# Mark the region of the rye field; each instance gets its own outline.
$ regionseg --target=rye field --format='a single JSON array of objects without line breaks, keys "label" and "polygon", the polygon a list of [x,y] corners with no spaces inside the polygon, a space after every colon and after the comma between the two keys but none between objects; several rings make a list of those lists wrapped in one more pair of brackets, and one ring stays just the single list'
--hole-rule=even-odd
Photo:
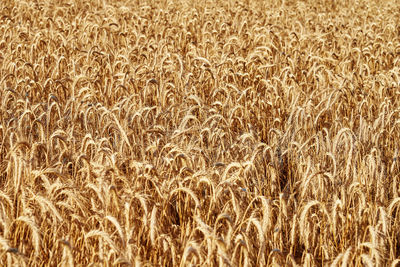
[{"label": "rye field", "polygon": [[396,266],[400,261],[400,6],[399,0],[384,1],[348,0],[287,1],[259,0],[239,1],[229,0],[113,1],[109,0],[81,1],[51,0],[37,1],[1,0],[0,5],[0,266]]}]

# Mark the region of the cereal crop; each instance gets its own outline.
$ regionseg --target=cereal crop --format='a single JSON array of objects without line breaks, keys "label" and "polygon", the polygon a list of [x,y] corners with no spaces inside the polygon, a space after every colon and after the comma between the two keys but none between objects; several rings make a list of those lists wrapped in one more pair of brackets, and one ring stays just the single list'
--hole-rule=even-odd
[{"label": "cereal crop", "polygon": [[282,0],[222,1],[190,0],[127,1],[1,0],[0,5],[0,266],[396,266],[400,260],[400,2],[396,0],[381,1],[351,0]]}]

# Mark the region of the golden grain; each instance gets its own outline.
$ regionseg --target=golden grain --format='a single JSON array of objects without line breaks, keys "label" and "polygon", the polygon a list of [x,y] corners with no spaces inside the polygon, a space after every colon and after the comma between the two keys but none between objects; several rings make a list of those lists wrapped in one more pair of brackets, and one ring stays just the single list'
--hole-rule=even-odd
[{"label": "golden grain", "polygon": [[397,266],[400,255],[400,193],[398,164],[400,108],[398,96],[400,87],[400,31],[397,24],[400,15],[396,1],[269,1],[205,1],[90,1],[25,1],[3,0],[0,7],[0,266],[78,266],[82,265],[153,266],[201,265],[214,266],[320,266],[331,265],[354,266]]}]

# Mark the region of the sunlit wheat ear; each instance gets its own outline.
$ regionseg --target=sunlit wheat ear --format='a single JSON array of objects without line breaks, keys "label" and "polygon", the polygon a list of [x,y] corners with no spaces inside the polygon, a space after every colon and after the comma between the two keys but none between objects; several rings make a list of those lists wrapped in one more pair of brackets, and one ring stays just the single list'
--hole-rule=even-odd
[{"label": "sunlit wheat ear", "polygon": [[26,216],[19,216],[15,221],[16,224],[21,223],[27,226],[31,233],[31,238],[32,238],[31,242],[34,248],[34,256],[37,257],[39,256],[40,250],[40,235],[38,227],[36,223],[30,218]]},{"label": "sunlit wheat ear", "polygon": [[55,207],[51,201],[39,195],[35,195],[37,196],[33,196],[32,200],[33,200],[40,205],[42,210],[42,214],[45,215],[47,211],[49,214],[53,215],[56,220],[52,220],[56,223],[58,219],[59,222],[63,220],[59,212],[56,207]]},{"label": "sunlit wheat ear", "polygon": [[116,230],[121,240],[124,245],[126,244],[126,241],[125,234],[120,224],[115,217],[109,215],[104,218],[108,220],[108,221],[112,223]]},{"label": "sunlit wheat ear", "polygon": [[282,252],[278,249],[272,249],[268,256],[267,265],[270,266],[279,266],[283,264],[284,260],[284,256]]},{"label": "sunlit wheat ear", "polygon": [[342,259],[342,265],[341,265],[342,267],[347,266],[348,266],[348,263],[351,256],[352,248],[353,247],[349,247],[345,252]]},{"label": "sunlit wheat ear", "polygon": [[371,257],[367,254],[362,254],[361,257],[361,262],[359,262],[365,266],[371,267],[375,265],[374,262]]},{"label": "sunlit wheat ear", "polygon": [[[92,230],[84,235],[85,242],[89,242],[91,238],[97,241],[101,248],[104,241],[105,246],[107,246],[113,250],[114,251],[118,251],[118,249],[117,247],[108,234],[103,231],[97,230]],[[101,249],[99,252],[99,256],[102,257],[104,256],[102,249],[103,251],[102,247]]]},{"label": "sunlit wheat ear", "polygon": [[180,188],[174,189],[170,194],[169,199],[171,199],[174,195],[175,194],[179,192],[183,192],[188,194],[194,202],[195,203],[194,210],[196,210],[201,207],[200,204],[200,202],[198,198],[195,193],[191,190],[187,188],[182,187]]},{"label": "sunlit wheat ear", "polygon": [[257,262],[264,265],[266,264],[265,259],[265,239],[264,234],[262,230],[262,226],[260,222],[260,221],[255,218],[250,218],[247,224],[247,228],[246,230],[247,234],[251,234],[249,232],[251,228],[251,225],[254,225],[255,228],[257,233],[259,250],[257,256]]},{"label": "sunlit wheat ear", "polygon": [[304,244],[306,248],[309,247],[309,237],[308,239],[309,231],[309,223],[307,222],[308,218],[308,215],[307,215],[309,211],[313,206],[320,205],[320,203],[316,200],[312,201],[311,201],[304,207],[299,219],[299,225],[300,235],[301,239]]},{"label": "sunlit wheat ear", "polygon": [[393,261],[392,260],[391,267],[399,266],[397,265],[400,264],[400,259],[397,259]]},{"label": "sunlit wheat ear", "polygon": [[[200,257],[200,250],[198,244],[194,243],[195,242],[190,242],[186,247],[184,250],[183,256],[182,259],[180,266],[186,266],[186,264],[188,264],[189,257],[193,257],[192,258],[190,261],[190,262],[194,261],[195,262],[200,262],[201,258]],[[193,258],[194,256],[194,260]]]},{"label": "sunlit wheat ear", "polygon": [[9,243],[7,239],[2,237],[0,237],[0,244],[2,248],[3,251],[7,251],[7,250],[11,249],[9,245]]},{"label": "sunlit wheat ear", "polygon": [[2,256],[6,255],[7,259],[7,265],[14,265],[16,264],[20,266],[28,266],[28,258],[23,254],[16,248],[10,248],[6,250],[5,251],[2,255]]},{"label": "sunlit wheat ear", "polygon": [[62,246],[62,256],[61,261],[64,266],[74,266],[74,259],[73,254],[72,252],[73,248],[70,243],[66,240],[62,240],[64,239],[58,241]]},{"label": "sunlit wheat ear", "polygon": [[3,206],[3,210],[6,211],[6,214],[11,217],[11,216],[15,216],[14,212],[15,212],[11,197],[4,192],[2,191],[0,191],[0,199],[2,199]]},{"label": "sunlit wheat ear", "polygon": [[158,207],[154,206],[151,214],[150,223],[150,239],[153,245],[155,245],[155,239],[157,228],[156,224],[157,222],[157,208]]}]

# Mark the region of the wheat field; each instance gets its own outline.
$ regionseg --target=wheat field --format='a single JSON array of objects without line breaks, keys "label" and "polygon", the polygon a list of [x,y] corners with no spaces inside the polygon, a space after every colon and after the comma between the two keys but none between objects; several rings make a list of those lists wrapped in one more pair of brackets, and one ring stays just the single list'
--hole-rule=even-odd
[{"label": "wheat field", "polygon": [[179,1],[71,1],[57,0],[33,1],[1,0],[0,8],[0,266],[395,266],[400,263],[400,1],[274,1],[270,0],[234,1],[183,0]]}]

